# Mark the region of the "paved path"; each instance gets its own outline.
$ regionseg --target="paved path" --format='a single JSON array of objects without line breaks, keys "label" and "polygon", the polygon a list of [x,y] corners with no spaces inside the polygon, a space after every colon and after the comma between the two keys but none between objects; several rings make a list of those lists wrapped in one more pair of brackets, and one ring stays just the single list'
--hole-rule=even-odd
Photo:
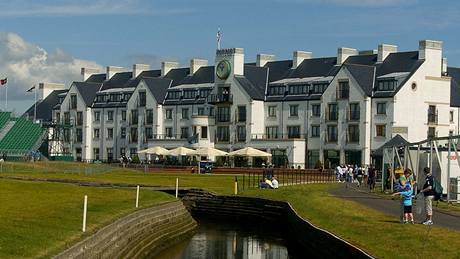
[{"label": "paved path", "polygon": [[[399,221],[400,209],[399,204],[400,200],[391,200],[385,199],[373,193],[369,193],[368,189],[364,187],[358,188],[354,185],[351,187],[346,188],[346,184],[339,184],[342,185],[338,188],[332,189],[329,191],[332,195],[357,202],[369,207],[390,215],[395,216],[395,222]],[[434,208],[433,217],[434,225],[448,228],[460,231],[460,216],[457,216],[445,213]],[[421,223],[424,219],[424,211],[421,216],[414,213],[416,222]],[[435,201],[433,205],[434,207],[436,202]]]}]

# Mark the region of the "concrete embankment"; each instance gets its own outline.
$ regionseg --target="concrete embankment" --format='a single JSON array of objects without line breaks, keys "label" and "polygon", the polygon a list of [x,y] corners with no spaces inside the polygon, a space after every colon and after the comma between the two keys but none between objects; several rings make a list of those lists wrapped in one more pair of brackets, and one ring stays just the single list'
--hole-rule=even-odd
[{"label": "concrete embankment", "polygon": [[288,241],[300,251],[305,251],[305,254],[312,255],[323,258],[373,258],[362,250],[329,232],[315,226],[298,215],[291,205],[287,202],[250,197],[230,196],[223,196],[217,195],[201,190],[189,190],[183,197],[183,202],[194,218],[207,217],[246,220],[269,226],[275,224],[285,231],[284,235]]},{"label": "concrete embankment", "polygon": [[53,258],[124,258],[140,258],[147,257],[181,239],[191,234],[197,225],[195,220],[194,220],[181,202],[177,201],[145,209],[139,210],[101,229],[94,234],[59,254]]}]

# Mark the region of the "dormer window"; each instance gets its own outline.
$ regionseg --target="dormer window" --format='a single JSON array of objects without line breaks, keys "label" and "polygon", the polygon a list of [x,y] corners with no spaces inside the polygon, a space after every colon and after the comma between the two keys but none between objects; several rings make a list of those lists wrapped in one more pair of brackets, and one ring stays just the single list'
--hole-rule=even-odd
[{"label": "dormer window", "polygon": [[311,94],[322,94],[326,89],[328,85],[328,83],[314,83],[311,87]]},{"label": "dormer window", "polygon": [[183,98],[186,99],[194,99],[196,96],[196,91],[194,90],[186,90],[185,92],[184,90]]},{"label": "dormer window", "polygon": [[289,95],[299,95],[306,94],[307,92],[307,85],[289,85],[289,87],[288,91]]},{"label": "dormer window", "polygon": [[105,95],[98,95],[96,98],[96,102],[100,103],[105,101]]},{"label": "dormer window", "polygon": [[382,81],[378,81],[377,91],[394,91],[396,87],[397,83],[397,81],[395,80],[380,80]]},{"label": "dormer window", "polygon": [[274,86],[270,86],[269,91],[269,95],[273,96],[276,95],[284,95],[285,91],[285,86],[283,85],[278,85]]},{"label": "dormer window", "polygon": [[179,99],[180,97],[181,92],[179,91],[170,91],[172,92],[168,92],[168,98],[166,99]]}]

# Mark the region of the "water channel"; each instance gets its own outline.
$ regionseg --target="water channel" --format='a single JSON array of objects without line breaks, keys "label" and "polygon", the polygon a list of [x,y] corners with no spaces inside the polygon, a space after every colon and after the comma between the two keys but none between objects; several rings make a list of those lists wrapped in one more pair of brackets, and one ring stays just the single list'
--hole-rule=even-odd
[{"label": "water channel", "polygon": [[283,236],[282,231],[273,226],[262,223],[250,223],[232,222],[214,221],[207,219],[203,219],[198,222],[199,226],[195,235],[187,240],[168,248],[159,254],[155,255],[154,258],[168,259],[210,258],[243,258],[241,259],[250,258],[268,258],[272,259],[295,258],[300,258],[297,251],[291,247]]}]

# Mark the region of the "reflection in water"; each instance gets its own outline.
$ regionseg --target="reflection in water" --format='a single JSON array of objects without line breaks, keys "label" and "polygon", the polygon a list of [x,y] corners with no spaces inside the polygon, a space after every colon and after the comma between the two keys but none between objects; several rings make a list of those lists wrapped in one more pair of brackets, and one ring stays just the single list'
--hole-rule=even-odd
[{"label": "reflection in water", "polygon": [[228,223],[204,221],[200,221],[198,231],[192,238],[170,248],[155,256],[155,258],[167,259],[174,258],[271,258],[275,259],[282,258],[292,258],[286,246],[286,241],[282,238],[279,230],[275,230],[269,225],[260,226],[260,224],[246,225],[242,226],[238,223],[231,225]]}]

